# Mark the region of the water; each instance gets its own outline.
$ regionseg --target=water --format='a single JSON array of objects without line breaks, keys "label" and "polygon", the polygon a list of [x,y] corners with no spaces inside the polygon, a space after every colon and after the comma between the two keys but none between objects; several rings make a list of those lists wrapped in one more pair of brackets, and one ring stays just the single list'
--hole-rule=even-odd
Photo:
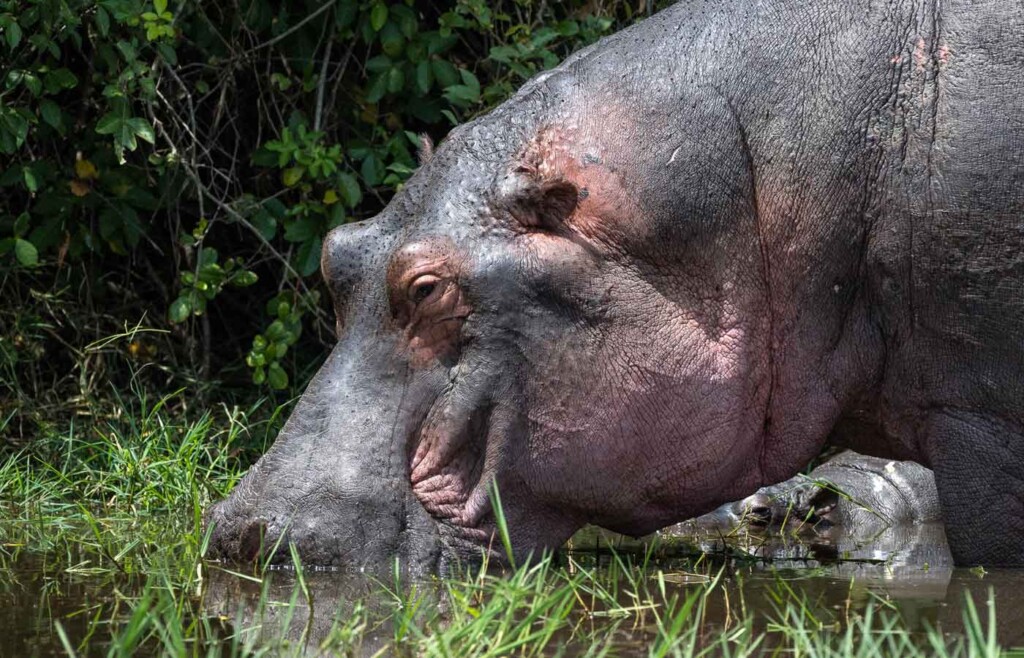
[{"label": "water", "polygon": [[[720,581],[706,598],[701,631],[711,638],[736,626],[745,613],[756,612],[755,632],[770,630],[765,622],[774,610],[781,582],[806,601],[810,613],[837,623],[871,604],[898,611],[910,631],[939,627],[946,633],[961,633],[964,596],[972,596],[982,611],[990,591],[996,600],[998,638],[1003,647],[1024,647],[1024,570],[991,570],[985,573],[952,567],[941,526],[925,525],[886,529],[870,537],[850,536],[839,531],[795,537],[741,532],[725,536],[715,531],[682,525],[663,533],[657,540],[633,541],[591,529],[577,535],[561,559],[567,570],[576,563],[606,567],[616,561],[609,546],[640,561],[653,550],[649,579],[660,569],[668,592],[688,593],[721,574]],[[306,573],[307,596],[298,590],[294,573],[272,572],[264,585],[209,564],[203,568],[201,586],[188,577],[126,569],[116,567],[93,546],[65,543],[36,550],[19,542],[3,542],[0,575],[0,657],[67,655],[56,627],[59,623],[72,647],[87,646],[89,654],[104,654],[114,620],[123,623],[133,612],[129,604],[147,587],[171,586],[171,581],[193,583],[181,594],[187,608],[207,625],[186,632],[204,634],[207,641],[238,632],[273,641],[286,637],[314,652],[322,639],[351,614],[358,600],[363,609],[387,611],[395,600],[383,584],[362,576],[333,573]],[[655,631],[642,611],[616,629],[613,640],[619,653],[644,655]],[[393,638],[393,627],[383,624],[361,631],[360,653],[370,655]],[[430,592],[438,585],[420,584],[426,606],[445,606],[445,599]],[[597,625],[609,623],[597,610],[578,623]],[[623,608],[634,604],[627,586],[620,595]]]}]

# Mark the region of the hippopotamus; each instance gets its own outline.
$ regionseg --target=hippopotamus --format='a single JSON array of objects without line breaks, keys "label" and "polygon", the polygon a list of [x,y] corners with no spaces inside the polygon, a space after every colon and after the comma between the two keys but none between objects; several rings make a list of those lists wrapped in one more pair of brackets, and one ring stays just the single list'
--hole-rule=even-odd
[{"label": "hippopotamus", "polygon": [[793,477],[829,443],[882,458],[915,461],[932,469],[952,555],[958,564],[1024,565],[1024,38],[1024,9],[1001,0],[846,1],[746,0],[725,3],[685,0],[540,72],[494,111],[454,128],[375,218],[335,228],[324,241],[321,270],[336,311],[337,341],[274,443],[227,499],[209,510],[210,555],[229,560],[288,559],[290,543],[304,561],[362,569],[399,560],[406,569],[445,570],[465,559],[518,560],[559,546],[584,523],[639,536]]},{"label": "hippopotamus", "polygon": [[805,474],[800,474],[784,482],[764,487],[742,500],[727,504],[692,521],[692,527],[719,530],[730,530],[745,525],[768,530],[791,531],[809,530],[813,532],[829,531],[836,525],[867,539],[887,527],[941,522],[942,516],[934,475],[930,470],[914,462],[883,459],[844,451]]}]

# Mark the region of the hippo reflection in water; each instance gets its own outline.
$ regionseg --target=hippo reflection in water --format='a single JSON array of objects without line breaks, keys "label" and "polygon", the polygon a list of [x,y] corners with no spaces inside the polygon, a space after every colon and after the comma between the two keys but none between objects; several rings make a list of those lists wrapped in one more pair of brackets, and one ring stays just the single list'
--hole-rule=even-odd
[{"label": "hippo reflection in water", "polygon": [[1024,15],[1019,4],[999,0],[849,1],[748,0],[722,3],[686,0],[577,54],[532,80],[493,112],[455,129],[375,219],[335,229],[325,241],[321,268],[336,309],[338,341],[275,443],[227,500],[210,510],[211,555],[241,561],[293,543],[305,562],[359,567],[388,564],[397,556],[410,570],[429,570],[496,551],[493,492],[498,487],[516,555],[559,546],[584,523],[640,536],[793,477],[829,442],[875,456],[916,461],[933,468],[951,551],[958,564],[1024,565],[1024,121]]}]

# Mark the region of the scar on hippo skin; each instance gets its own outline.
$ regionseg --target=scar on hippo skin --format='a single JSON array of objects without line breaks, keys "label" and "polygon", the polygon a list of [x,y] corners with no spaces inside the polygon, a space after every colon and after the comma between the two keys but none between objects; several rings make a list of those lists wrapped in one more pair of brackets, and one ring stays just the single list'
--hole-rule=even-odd
[{"label": "scar on hippo skin", "polygon": [[387,280],[393,320],[402,328],[405,346],[410,351],[410,363],[415,368],[422,368],[436,362],[449,363],[458,355],[462,324],[472,311],[465,300],[459,282],[459,260],[452,245],[439,241],[413,242],[396,253],[388,269]]}]

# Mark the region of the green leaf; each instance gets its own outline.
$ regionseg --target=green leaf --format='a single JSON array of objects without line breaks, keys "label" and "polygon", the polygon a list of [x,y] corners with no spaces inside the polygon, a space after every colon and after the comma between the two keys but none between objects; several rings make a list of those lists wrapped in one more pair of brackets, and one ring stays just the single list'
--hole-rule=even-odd
[{"label": "green leaf", "polygon": [[370,24],[374,32],[379,32],[383,27],[387,21],[388,17],[388,7],[382,2],[377,2],[371,11],[370,20]]},{"label": "green leaf", "polygon": [[354,176],[344,172],[340,172],[337,176],[339,190],[343,199],[348,207],[353,208],[359,204],[362,198],[361,188]]},{"label": "green leaf", "polygon": [[258,367],[254,369],[252,376],[252,380],[255,385],[262,385],[266,380],[266,373],[264,367]]},{"label": "green leaf", "polygon": [[305,216],[297,219],[287,224],[284,237],[287,241],[294,242],[305,242],[317,236],[318,232],[318,223],[315,217]]},{"label": "green leaf", "polygon": [[20,43],[22,39],[22,31],[20,27],[17,23],[12,23],[5,29],[5,39],[10,50],[13,51]]},{"label": "green leaf", "polygon": [[108,36],[110,25],[110,20],[109,15],[105,9],[101,6],[98,6],[95,18],[95,22],[101,36],[104,37]]},{"label": "green leaf", "polygon": [[322,244],[320,236],[301,244],[295,255],[295,266],[297,271],[303,276],[309,276],[319,269]]},{"label": "green leaf", "polygon": [[40,114],[44,122],[59,131],[62,131],[62,115],[59,105],[50,99],[43,99],[40,103]]},{"label": "green leaf", "polygon": [[137,148],[136,135],[133,126],[125,115],[127,108],[123,103],[118,103],[116,109],[101,117],[97,124],[96,132],[102,134],[111,134],[114,140],[115,152],[120,163],[124,163],[123,149],[133,151]]},{"label": "green leaf", "polygon": [[275,320],[270,324],[265,332],[266,337],[271,343],[283,337],[285,330],[284,323],[280,320]]},{"label": "green leaf", "polygon": [[305,172],[305,168],[300,166],[285,169],[282,173],[282,182],[288,187],[294,187],[302,178]]},{"label": "green leaf", "polygon": [[24,143],[28,133],[28,122],[21,114],[12,108],[5,107],[0,103],[0,151],[7,153],[12,153]]},{"label": "green leaf", "polygon": [[120,130],[123,120],[119,113],[109,112],[101,117],[97,123],[96,132],[100,134],[114,134]]},{"label": "green leaf", "polygon": [[457,70],[450,62],[442,59],[436,59],[431,62],[431,66],[434,77],[441,87],[446,87],[454,85],[459,82],[459,78]]},{"label": "green leaf", "polygon": [[121,225],[121,220],[116,210],[112,207],[107,206],[100,214],[98,226],[100,237],[109,242],[114,239]]},{"label": "green leaf", "polygon": [[15,221],[13,228],[13,233],[16,238],[24,236],[28,229],[30,218],[29,214],[26,212],[22,212]]},{"label": "green leaf", "polygon": [[144,228],[138,217],[137,212],[131,206],[121,205],[121,232],[128,246],[132,248],[137,246],[141,237],[144,233]]},{"label": "green leaf", "polygon": [[388,76],[387,88],[389,93],[396,94],[401,91],[404,85],[404,74],[400,68],[394,67],[389,71]]},{"label": "green leaf", "polygon": [[30,167],[23,167],[23,176],[26,187],[30,192],[34,193],[38,191],[39,187],[39,183],[37,177]]},{"label": "green leaf", "polygon": [[379,159],[376,155],[371,154],[367,158],[363,160],[360,171],[367,185],[371,187],[376,186],[380,181],[382,166]]},{"label": "green leaf", "polygon": [[460,124],[456,116],[451,111],[447,110],[442,110],[441,113],[448,119],[452,126],[456,126]]},{"label": "green leaf", "polygon": [[304,276],[308,276],[319,269],[319,258],[321,258],[321,249],[325,246],[320,237],[316,236],[301,245],[295,255],[295,268]]},{"label": "green leaf", "polygon": [[154,7],[157,14],[163,14],[167,9],[167,0],[154,0]]},{"label": "green leaf", "polygon": [[258,277],[256,273],[251,271],[246,270],[238,273],[230,280],[230,284],[236,287],[245,287],[253,285],[258,281]]},{"label": "green leaf", "polygon": [[336,26],[340,29],[344,29],[353,23],[357,15],[358,7],[356,3],[350,0],[341,0],[336,8],[334,12]]},{"label": "green leaf", "polygon": [[391,57],[398,57],[401,53],[405,45],[405,41],[401,33],[394,22],[387,22],[380,31],[380,38],[381,48],[384,53]]},{"label": "green leaf", "polygon": [[493,46],[489,52],[489,59],[503,63],[508,64],[519,58],[519,51],[515,46]]},{"label": "green leaf", "polygon": [[413,40],[416,34],[418,27],[418,21],[415,13],[409,7],[399,4],[391,6],[389,13],[392,20],[398,23],[401,32],[406,39]]},{"label": "green leaf", "polygon": [[23,82],[33,96],[38,97],[42,92],[43,85],[39,77],[32,73],[26,72],[22,79]]},{"label": "green leaf", "polygon": [[430,62],[424,60],[417,65],[416,74],[416,80],[419,90],[424,94],[428,93],[433,85],[434,77]]},{"label": "green leaf", "polygon": [[133,44],[124,40],[116,42],[116,46],[127,63],[133,63],[137,58],[137,52]]},{"label": "green leaf", "polygon": [[475,90],[476,94],[479,95],[480,85],[478,80],[472,72],[466,69],[460,69],[459,73],[464,85],[465,85],[471,89]]},{"label": "green leaf", "polygon": [[204,247],[199,254],[198,264],[200,268],[215,265],[218,259],[218,253],[216,249],[212,247]]},{"label": "green leaf", "polygon": [[51,94],[56,93],[64,89],[71,89],[76,87],[78,83],[78,79],[71,71],[66,68],[60,68],[45,74],[44,79],[44,85],[47,92]]},{"label": "green leaf", "polygon": [[365,100],[369,103],[377,103],[383,97],[387,90],[388,76],[383,73],[374,75],[366,95]]},{"label": "green leaf", "polygon": [[379,73],[389,70],[393,64],[391,58],[385,55],[379,55],[370,59],[366,62],[365,69],[371,73]]},{"label": "green leaf", "polygon": [[268,371],[268,380],[272,388],[279,390],[285,389],[288,385],[288,376],[278,363],[275,362],[270,364]]},{"label": "green leaf", "polygon": [[277,222],[274,217],[269,214],[266,210],[262,208],[254,214],[250,220],[250,222],[263,238],[269,241],[275,237],[277,229]]},{"label": "green leaf", "polygon": [[147,119],[139,117],[134,117],[126,121],[127,126],[135,135],[151,144],[155,144],[155,133],[153,128]]},{"label": "green leaf", "polygon": [[40,250],[50,248],[54,248],[58,243],[63,233],[64,219],[60,215],[47,217],[40,225],[33,228],[27,239]]},{"label": "green leaf", "polygon": [[169,309],[169,320],[173,323],[179,323],[183,322],[188,318],[191,311],[191,307],[188,298],[185,296],[180,296],[172,303]]},{"label": "green leaf", "polygon": [[21,265],[28,267],[35,266],[38,262],[38,252],[35,246],[27,240],[20,238],[16,238],[14,247],[16,258]]},{"label": "green leaf", "polygon": [[287,210],[286,206],[277,198],[269,198],[263,201],[262,206],[274,219],[279,220],[283,219],[285,217]]},{"label": "green leaf", "polygon": [[574,20],[563,20],[557,24],[556,29],[561,36],[570,37],[577,35],[579,32],[579,24]]},{"label": "green leaf", "polygon": [[474,88],[468,85],[453,85],[445,89],[443,93],[444,98],[454,105],[461,107],[466,107],[475,103],[479,100],[479,88]]},{"label": "green leaf", "polygon": [[[177,66],[178,61],[176,52],[172,46],[164,42],[156,43],[156,48],[165,61],[172,66]],[[197,90],[202,92],[205,86],[202,81],[197,81],[196,86]]]}]

